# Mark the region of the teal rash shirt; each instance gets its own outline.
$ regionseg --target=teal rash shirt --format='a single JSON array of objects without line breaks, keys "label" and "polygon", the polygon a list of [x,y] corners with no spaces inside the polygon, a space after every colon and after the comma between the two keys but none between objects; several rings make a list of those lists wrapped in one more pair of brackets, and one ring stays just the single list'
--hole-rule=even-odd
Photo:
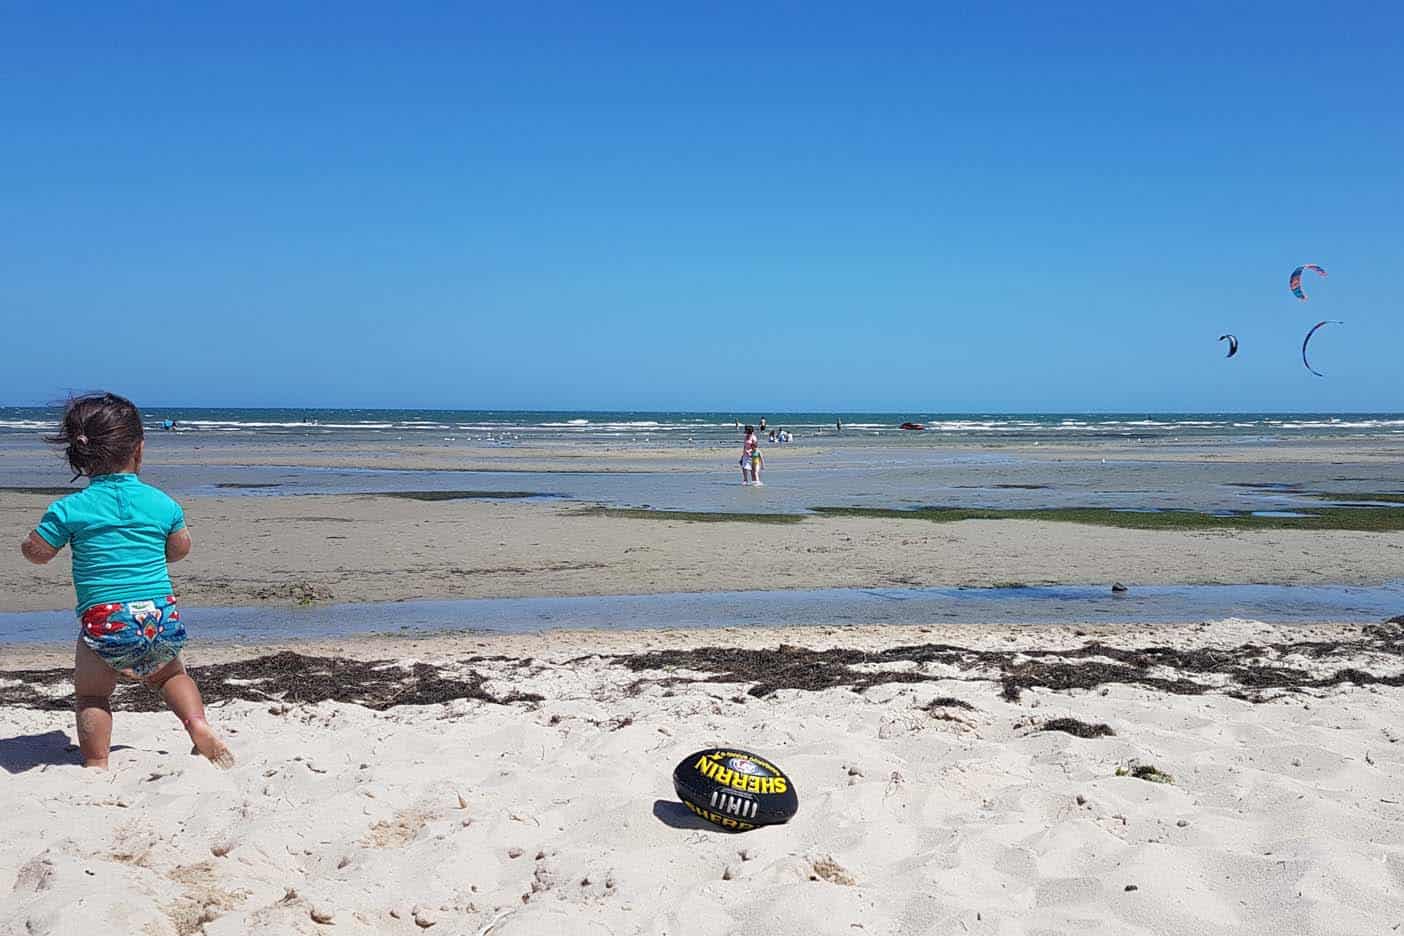
[{"label": "teal rash shirt", "polygon": [[73,577],[79,613],[96,604],[161,598],[172,593],[165,551],[167,536],[186,527],[182,508],[164,492],[141,481],[135,474],[124,473],[94,476],[86,488],[52,503],[35,530],[54,549],[71,544]]}]

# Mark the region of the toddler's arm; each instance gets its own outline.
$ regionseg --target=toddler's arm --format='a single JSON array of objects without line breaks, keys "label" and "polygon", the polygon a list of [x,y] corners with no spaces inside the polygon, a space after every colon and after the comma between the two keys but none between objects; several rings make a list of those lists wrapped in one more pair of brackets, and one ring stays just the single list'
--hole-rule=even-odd
[{"label": "toddler's arm", "polygon": [[60,550],[51,545],[35,531],[31,531],[28,537],[21,545],[21,551],[25,558],[32,563],[39,565],[46,564],[56,556]]},{"label": "toddler's arm", "polygon": [[188,529],[183,528],[168,535],[166,542],[165,553],[167,562],[171,563],[179,561],[188,555],[192,547],[192,541]]}]

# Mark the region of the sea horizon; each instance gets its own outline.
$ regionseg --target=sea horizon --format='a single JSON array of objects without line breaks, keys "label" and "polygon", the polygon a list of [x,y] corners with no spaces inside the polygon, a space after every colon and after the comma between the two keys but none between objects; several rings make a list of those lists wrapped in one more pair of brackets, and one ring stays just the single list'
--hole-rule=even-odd
[{"label": "sea horizon", "polygon": [[[797,441],[822,437],[826,442],[883,440],[917,444],[948,442],[1070,442],[1118,439],[1137,441],[1200,439],[1273,441],[1345,437],[1395,437],[1404,435],[1404,413],[1388,411],[1114,411],[878,410],[860,411],[777,410],[741,413],[724,410],[487,409],[360,407],[237,407],[144,405],[143,416],[148,432],[170,427],[177,434],[221,434],[224,438],[268,441],[290,437],[356,441],[371,438],[420,438],[444,441],[506,443],[617,443],[624,440],[653,443],[706,444],[733,440],[740,425],[750,423],[768,430],[787,429]],[[0,407],[0,441],[11,443],[55,427],[63,409],[57,406]],[[924,431],[902,430],[903,423],[920,425]]]}]

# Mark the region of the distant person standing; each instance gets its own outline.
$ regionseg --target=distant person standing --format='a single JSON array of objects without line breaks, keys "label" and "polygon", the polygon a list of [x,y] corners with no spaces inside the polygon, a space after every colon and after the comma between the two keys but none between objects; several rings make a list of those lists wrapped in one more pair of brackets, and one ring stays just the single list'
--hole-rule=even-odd
[{"label": "distant person standing", "polygon": [[767,427],[766,417],[761,417],[759,423],[759,428],[762,432],[766,431]]},{"label": "distant person standing", "polygon": [[842,424],[841,419],[836,419],[836,432],[841,433],[842,429]]},{"label": "distant person standing", "polygon": [[743,485],[750,485],[753,481],[752,471],[753,457],[759,449],[754,427],[748,424],[744,427],[745,435],[740,461]]}]

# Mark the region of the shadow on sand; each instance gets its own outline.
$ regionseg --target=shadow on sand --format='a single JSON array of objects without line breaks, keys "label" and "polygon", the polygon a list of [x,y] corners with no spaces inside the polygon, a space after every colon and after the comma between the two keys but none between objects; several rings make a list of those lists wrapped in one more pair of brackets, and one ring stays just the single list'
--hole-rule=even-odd
[{"label": "shadow on sand", "polygon": [[722,831],[719,827],[702,820],[691,812],[681,802],[658,799],[654,802],[652,811],[655,817],[669,827],[679,829],[714,831]]},{"label": "shadow on sand", "polygon": [[24,735],[0,739],[0,768],[11,774],[22,773],[40,766],[51,764],[79,766],[82,762],[77,746],[73,744],[65,731],[55,729],[42,734]]},{"label": "shadow on sand", "polygon": [[[12,775],[49,765],[70,766],[81,766],[82,760],[78,746],[71,741],[67,732],[56,729],[41,734],[23,735],[0,739],[0,768]],[[114,752],[131,749],[126,745],[112,745],[110,750]]]}]

